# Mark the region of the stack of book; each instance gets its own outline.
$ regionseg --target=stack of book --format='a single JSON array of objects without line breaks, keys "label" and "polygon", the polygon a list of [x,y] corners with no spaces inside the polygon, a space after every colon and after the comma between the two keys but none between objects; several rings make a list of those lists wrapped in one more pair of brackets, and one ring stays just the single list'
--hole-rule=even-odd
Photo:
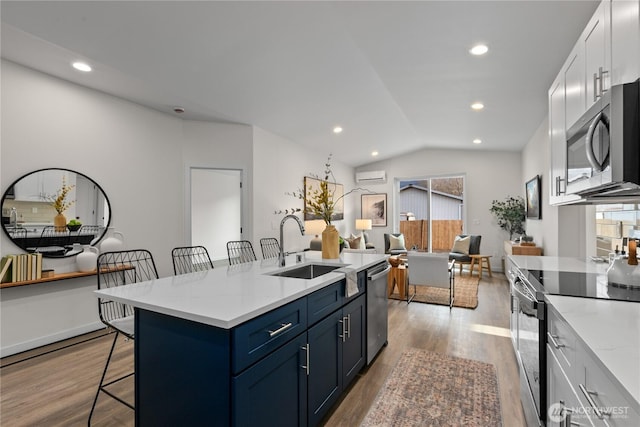
[{"label": "stack of book", "polygon": [[0,283],[25,281],[41,279],[42,277],[42,253],[25,253],[23,254],[12,254],[4,256],[0,261]]}]

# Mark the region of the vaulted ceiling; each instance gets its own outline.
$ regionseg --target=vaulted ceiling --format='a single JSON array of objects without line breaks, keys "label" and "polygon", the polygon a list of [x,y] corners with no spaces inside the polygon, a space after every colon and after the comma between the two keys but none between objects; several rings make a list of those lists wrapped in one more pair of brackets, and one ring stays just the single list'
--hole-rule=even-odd
[{"label": "vaulted ceiling", "polygon": [[[172,114],[175,106],[184,107],[183,119],[248,123],[309,147],[322,147],[352,167],[427,147],[484,150],[521,150],[547,114],[547,90],[598,3],[594,1],[392,1],[315,2],[243,1],[67,1],[1,1],[1,54],[8,60]],[[70,63],[80,59],[89,63],[94,71],[84,74],[71,69]],[[479,58],[468,53],[475,43],[485,43],[490,51]],[[486,106],[481,112],[470,109],[472,102],[481,102]],[[332,133],[335,125],[344,128],[341,134]],[[370,156],[373,150],[380,152],[377,158]],[[478,137],[482,144],[471,143]]]}]

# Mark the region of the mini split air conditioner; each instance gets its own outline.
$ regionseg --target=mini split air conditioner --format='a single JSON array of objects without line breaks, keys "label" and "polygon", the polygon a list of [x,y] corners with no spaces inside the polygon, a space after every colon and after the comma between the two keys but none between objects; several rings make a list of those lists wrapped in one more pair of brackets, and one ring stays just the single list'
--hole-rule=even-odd
[{"label": "mini split air conditioner", "polygon": [[363,171],[361,172],[356,172],[355,177],[357,183],[380,183],[386,181],[386,171]]}]

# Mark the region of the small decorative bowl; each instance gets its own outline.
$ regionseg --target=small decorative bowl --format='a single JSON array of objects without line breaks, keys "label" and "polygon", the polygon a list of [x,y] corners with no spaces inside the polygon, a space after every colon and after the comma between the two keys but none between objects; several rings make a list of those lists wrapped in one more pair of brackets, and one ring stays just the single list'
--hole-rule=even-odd
[{"label": "small decorative bowl", "polygon": [[78,224],[72,225],[67,224],[67,227],[69,231],[76,231],[80,229],[81,225],[82,224]]},{"label": "small decorative bowl", "polygon": [[388,260],[392,267],[397,267],[403,263],[404,262],[400,259],[396,257],[390,257]]}]

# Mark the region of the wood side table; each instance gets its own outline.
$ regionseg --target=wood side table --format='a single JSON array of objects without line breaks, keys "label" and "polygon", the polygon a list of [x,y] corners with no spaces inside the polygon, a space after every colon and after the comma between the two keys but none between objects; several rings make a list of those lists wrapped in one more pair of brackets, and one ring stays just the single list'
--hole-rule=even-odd
[{"label": "wood side table", "polygon": [[400,296],[406,299],[407,293],[407,287],[406,285],[408,276],[407,269],[405,265],[401,265],[397,267],[392,267],[389,273],[388,278],[388,297],[392,294],[395,287],[398,286],[398,292]]},{"label": "wood side table", "polygon": [[479,255],[469,255],[471,259],[470,270],[470,276],[474,275],[473,274],[475,264],[479,266],[479,271],[478,273],[480,278],[482,278],[483,267],[486,267],[489,277],[492,277],[492,274],[490,262],[491,255],[483,255],[477,254]]}]

